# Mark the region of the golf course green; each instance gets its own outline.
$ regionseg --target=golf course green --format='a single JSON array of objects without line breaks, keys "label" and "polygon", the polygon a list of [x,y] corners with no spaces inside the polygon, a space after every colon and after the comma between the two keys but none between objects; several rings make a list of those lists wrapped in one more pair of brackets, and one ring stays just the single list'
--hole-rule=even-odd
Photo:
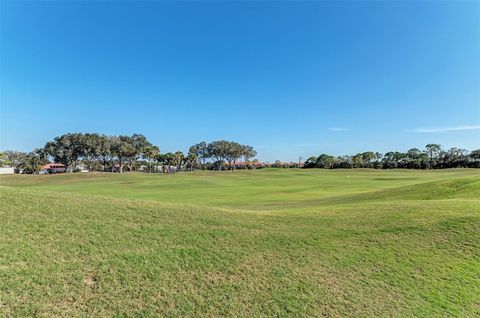
[{"label": "golf course green", "polygon": [[135,173],[87,173],[48,175],[0,175],[0,317],[6,317],[366,317],[480,317],[480,169],[449,169],[432,171],[355,169],[351,170],[295,169],[262,169],[230,172],[195,171],[166,175]]}]

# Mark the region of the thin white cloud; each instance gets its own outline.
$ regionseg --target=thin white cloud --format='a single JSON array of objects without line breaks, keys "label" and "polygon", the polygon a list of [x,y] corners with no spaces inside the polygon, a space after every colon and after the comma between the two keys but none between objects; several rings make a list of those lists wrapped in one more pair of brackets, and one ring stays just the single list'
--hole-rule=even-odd
[{"label": "thin white cloud", "polygon": [[349,131],[350,129],[342,127],[336,127],[332,128],[328,128],[329,131],[340,132],[345,131]]},{"label": "thin white cloud", "polygon": [[480,129],[480,125],[472,125],[470,126],[459,126],[455,127],[435,128],[416,128],[412,130],[413,132],[424,133],[429,133],[446,132],[455,131],[472,130],[476,130]]}]

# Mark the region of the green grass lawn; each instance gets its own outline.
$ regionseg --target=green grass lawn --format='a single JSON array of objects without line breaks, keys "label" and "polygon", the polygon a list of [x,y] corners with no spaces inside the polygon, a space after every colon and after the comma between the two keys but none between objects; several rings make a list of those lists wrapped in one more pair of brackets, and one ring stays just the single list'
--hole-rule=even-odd
[{"label": "green grass lawn", "polygon": [[460,169],[437,171],[414,171],[266,169],[255,171],[181,173],[176,175],[116,174],[17,175],[0,177],[0,317],[15,317],[91,317],[115,316],[122,317],[218,317],[320,317],[480,317],[480,170]]}]

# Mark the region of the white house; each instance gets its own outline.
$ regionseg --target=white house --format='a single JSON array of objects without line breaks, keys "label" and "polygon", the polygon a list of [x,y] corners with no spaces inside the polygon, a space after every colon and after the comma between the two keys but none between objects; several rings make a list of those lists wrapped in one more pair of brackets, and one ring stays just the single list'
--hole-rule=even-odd
[{"label": "white house", "polygon": [[13,174],[15,173],[15,169],[12,167],[0,167],[0,174]]}]

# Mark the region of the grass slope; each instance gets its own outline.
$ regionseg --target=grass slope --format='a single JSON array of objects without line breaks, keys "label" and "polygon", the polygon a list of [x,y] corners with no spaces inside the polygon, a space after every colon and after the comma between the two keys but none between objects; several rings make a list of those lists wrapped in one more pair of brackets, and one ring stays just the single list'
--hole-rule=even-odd
[{"label": "grass slope", "polygon": [[[480,193],[479,173],[475,170],[421,171],[333,171],[266,170],[257,172],[215,173],[197,173],[171,176],[115,175],[10,176],[0,178],[0,301],[0,316],[30,317],[83,316],[155,317],[160,316],[294,316],[363,317],[382,316],[405,317],[475,317],[480,315]],[[348,172],[351,180],[350,187],[345,179]]]},{"label": "grass slope", "polygon": [[[437,171],[392,170],[388,171],[363,169],[355,170],[332,170],[264,169],[256,171],[216,172],[199,172],[173,175],[129,174],[104,174],[100,173],[88,174],[38,175],[22,175],[0,176],[0,184],[5,186],[26,187],[33,189],[91,194],[112,197],[147,200],[172,203],[188,203],[205,206],[230,207],[262,210],[271,209],[291,209],[316,207],[320,203],[336,198],[345,203],[350,203],[367,192],[376,190],[381,191],[391,188],[394,193],[398,187],[437,181],[449,181],[460,178],[479,180],[480,176],[480,169],[456,169]],[[430,188],[430,192],[436,189]]]}]

